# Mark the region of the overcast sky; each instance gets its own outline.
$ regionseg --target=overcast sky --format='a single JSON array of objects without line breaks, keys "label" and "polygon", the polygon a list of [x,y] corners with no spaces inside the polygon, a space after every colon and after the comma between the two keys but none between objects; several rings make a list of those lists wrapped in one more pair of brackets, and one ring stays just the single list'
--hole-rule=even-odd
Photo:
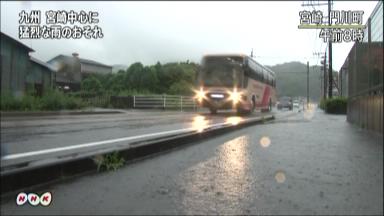
[{"label": "overcast sky", "polygon": [[[19,15],[20,10],[42,10],[42,25],[45,25],[45,12],[49,10],[99,11],[99,24],[104,34],[104,39],[64,39],[56,40],[46,39],[28,40],[24,39],[20,41],[34,49],[33,56],[46,61],[59,54],[71,55],[74,51],[79,53],[80,57],[95,60],[109,65],[118,64],[130,65],[134,62],[139,61],[145,64],[155,64],[158,60],[162,63],[174,61],[183,61],[187,60],[199,62],[202,55],[209,53],[241,53],[250,54],[252,47],[257,60],[262,64],[273,65],[291,61],[310,62],[310,65],[319,64],[320,60],[312,54],[316,52],[325,51],[326,45],[318,35],[320,30],[302,30],[297,27],[300,23],[299,11],[304,10],[314,10],[308,6],[304,7],[300,5],[310,1],[274,2],[249,1],[243,2],[150,2],[109,2],[96,1],[92,2],[48,2],[44,1],[36,2],[5,2],[1,1],[1,31],[18,39]],[[364,10],[363,23],[365,23],[378,1],[359,2],[355,1],[334,2],[333,10]],[[334,70],[339,70],[354,43],[343,43],[333,45],[333,62]],[[326,12],[327,6],[315,6],[315,8]]]}]

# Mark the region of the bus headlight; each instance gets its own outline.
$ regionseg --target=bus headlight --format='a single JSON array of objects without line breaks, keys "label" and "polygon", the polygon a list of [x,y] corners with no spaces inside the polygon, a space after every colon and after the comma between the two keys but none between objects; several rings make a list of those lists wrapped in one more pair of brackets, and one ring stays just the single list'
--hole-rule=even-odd
[{"label": "bus headlight", "polygon": [[195,94],[195,97],[199,102],[203,102],[202,101],[205,97],[205,93],[201,87],[200,90],[196,91],[195,92],[196,96]]},{"label": "bus headlight", "polygon": [[232,92],[230,92],[230,100],[232,100],[234,104],[238,103],[241,99],[241,95],[239,91],[238,93],[236,89]]}]

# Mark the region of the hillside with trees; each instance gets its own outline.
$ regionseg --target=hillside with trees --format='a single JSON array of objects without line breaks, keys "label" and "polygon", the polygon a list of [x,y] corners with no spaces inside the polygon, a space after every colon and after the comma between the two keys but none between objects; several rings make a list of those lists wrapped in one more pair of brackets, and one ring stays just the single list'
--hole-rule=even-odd
[{"label": "hillside with trees", "polygon": [[116,73],[105,75],[93,75],[83,80],[81,85],[84,92],[107,93],[113,95],[151,94],[167,94],[188,95],[192,95],[193,93],[192,89],[195,81],[195,75],[199,65],[186,61],[188,62],[172,63],[167,63],[163,65],[158,62],[158,64],[146,66],[139,62],[134,63],[125,70],[120,70]]},{"label": "hillside with trees", "polygon": [[[192,95],[195,82],[195,77],[199,67],[196,63],[187,61],[185,62],[178,62],[162,64],[158,63],[154,65],[145,66],[139,62],[133,63],[125,70],[120,70],[116,73],[105,75],[97,75],[91,76],[82,81],[82,90],[86,92],[105,93],[112,95],[152,94]],[[300,62],[291,62],[287,63],[279,64],[273,66],[269,66],[276,74],[276,83],[278,96],[306,97],[307,66]],[[319,101],[320,95],[321,82],[320,77],[323,73],[320,66],[310,66],[309,77],[309,92],[311,100]]]},{"label": "hillside with trees", "polygon": [[[306,97],[307,85],[307,65],[300,62],[291,62],[287,63],[279,64],[272,66],[267,66],[271,69],[276,73],[276,84],[278,96]],[[320,101],[321,87],[321,81],[320,76],[322,76],[323,72],[321,69],[321,66],[309,66],[309,91],[310,99],[316,101]]]}]

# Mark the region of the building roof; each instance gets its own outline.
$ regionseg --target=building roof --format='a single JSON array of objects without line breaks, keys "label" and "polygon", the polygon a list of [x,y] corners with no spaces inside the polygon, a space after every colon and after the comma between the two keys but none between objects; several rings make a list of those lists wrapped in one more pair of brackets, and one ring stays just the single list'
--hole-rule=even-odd
[{"label": "building roof", "polygon": [[[80,63],[89,64],[105,67],[112,68],[112,66],[106,65],[99,62],[98,62],[91,60],[80,58],[79,57]],[[50,60],[51,62],[53,59],[62,58],[73,58],[73,56],[69,56],[60,54],[60,55],[57,56]]]},{"label": "building roof", "polygon": [[57,70],[51,65],[47,63],[37,59],[31,56],[30,55],[30,59],[31,61],[36,63],[42,66],[43,67],[44,67],[52,71],[56,72]]},{"label": "building roof", "polygon": [[32,52],[36,51],[26,45],[17,40],[2,32],[1,31],[1,35],[2,39],[3,37],[8,39],[18,45],[30,52]]}]

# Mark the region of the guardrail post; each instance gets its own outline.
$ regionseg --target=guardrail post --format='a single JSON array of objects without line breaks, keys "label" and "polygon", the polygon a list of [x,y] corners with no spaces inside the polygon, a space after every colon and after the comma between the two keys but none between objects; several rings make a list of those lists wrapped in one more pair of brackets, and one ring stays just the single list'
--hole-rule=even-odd
[{"label": "guardrail post", "polygon": [[166,96],[163,95],[163,109],[167,108],[166,107]]},{"label": "guardrail post", "polygon": [[134,94],[133,99],[133,108],[135,108],[136,107],[135,96]]}]

